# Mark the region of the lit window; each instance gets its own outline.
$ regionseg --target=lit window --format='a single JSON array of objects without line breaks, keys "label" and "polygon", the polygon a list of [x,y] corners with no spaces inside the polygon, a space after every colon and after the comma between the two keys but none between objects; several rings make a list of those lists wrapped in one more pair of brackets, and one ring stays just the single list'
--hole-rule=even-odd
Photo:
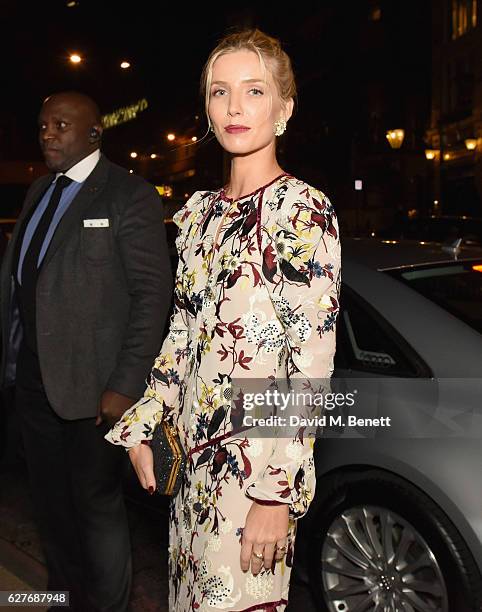
[{"label": "lit window", "polygon": [[477,23],[477,0],[452,0],[452,39],[455,39],[463,35],[471,29],[476,27]]},{"label": "lit window", "polygon": [[381,9],[379,6],[375,6],[370,9],[370,20],[373,21],[380,21],[381,17]]}]

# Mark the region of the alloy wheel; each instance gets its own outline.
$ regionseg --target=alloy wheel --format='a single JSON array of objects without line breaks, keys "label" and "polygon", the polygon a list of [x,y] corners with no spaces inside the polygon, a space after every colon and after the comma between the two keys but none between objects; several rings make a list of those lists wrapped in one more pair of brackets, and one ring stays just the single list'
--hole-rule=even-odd
[{"label": "alloy wheel", "polygon": [[332,522],[328,529],[322,550],[322,576],[326,606],[330,612],[448,612],[448,596],[445,581],[435,556],[429,545],[416,528],[396,513],[381,507],[364,505],[347,509]]}]

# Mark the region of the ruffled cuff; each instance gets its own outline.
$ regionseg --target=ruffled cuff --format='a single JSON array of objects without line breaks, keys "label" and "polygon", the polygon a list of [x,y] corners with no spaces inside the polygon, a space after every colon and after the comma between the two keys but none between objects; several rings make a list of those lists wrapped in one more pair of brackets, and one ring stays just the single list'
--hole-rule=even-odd
[{"label": "ruffled cuff", "polygon": [[301,518],[307,511],[315,493],[316,481],[313,456],[312,454],[300,462],[295,462],[281,466],[268,465],[259,478],[246,489],[245,493],[248,498],[264,501],[274,501],[290,504],[290,514],[296,519]]},{"label": "ruffled cuff", "polygon": [[157,399],[153,398],[143,397],[129,409],[105,436],[106,440],[113,444],[120,445],[128,449],[138,445],[143,441],[152,439],[153,433],[156,426],[163,419],[164,408]]}]

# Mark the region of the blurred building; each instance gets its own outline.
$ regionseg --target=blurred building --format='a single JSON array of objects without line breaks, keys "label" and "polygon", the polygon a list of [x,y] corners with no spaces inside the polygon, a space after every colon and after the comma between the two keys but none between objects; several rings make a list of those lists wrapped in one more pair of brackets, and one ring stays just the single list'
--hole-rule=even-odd
[{"label": "blurred building", "polygon": [[430,4],[424,0],[399,2],[387,0],[369,0],[358,3],[358,16],[355,29],[343,40],[351,52],[344,63],[349,69],[344,76],[349,84],[347,95],[352,104],[346,111],[346,122],[350,127],[349,138],[343,143],[350,155],[349,170],[342,199],[346,204],[341,213],[345,229],[354,233],[368,235],[390,226],[406,215],[423,214],[428,205],[429,189],[423,139],[430,112]]},{"label": "blurred building", "polygon": [[[293,61],[299,92],[297,108],[285,135],[277,142],[281,167],[324,191],[333,200],[346,233],[366,233],[390,224],[396,216],[408,212],[430,207],[433,165],[424,158],[424,135],[430,120],[431,21],[430,0],[360,0],[348,4],[329,0],[297,3],[296,11],[273,10],[272,3],[247,2],[207,14],[203,5],[178,8],[183,28],[160,27],[154,11],[133,10],[113,30],[110,3],[78,3],[73,9],[60,2],[58,15],[41,29],[35,26],[44,16],[42,3],[33,3],[29,12],[13,0],[7,0],[6,27],[0,45],[3,55],[19,58],[5,66],[8,94],[0,102],[0,160],[19,160],[29,174],[15,174],[18,194],[0,185],[1,209],[21,201],[20,193],[35,174],[37,166],[29,160],[41,160],[36,140],[36,118],[42,99],[53,91],[75,89],[89,93],[99,102],[102,112],[117,120],[104,132],[103,149],[111,159],[154,183],[169,201],[170,212],[195,190],[219,188],[228,178],[229,160],[208,130],[199,93],[199,75],[210,50],[229,28],[256,26],[279,38]],[[404,137],[399,149],[391,148],[385,133],[402,128]],[[74,50],[83,54],[85,60],[73,67],[65,52]],[[86,36],[94,18],[99,36]],[[123,70],[120,61],[128,58],[132,68]],[[361,181],[362,190],[355,190],[355,180]],[[14,180],[10,170],[5,174],[6,180]]]},{"label": "blurred building", "polygon": [[[429,115],[430,81],[430,5],[425,0],[398,2],[386,0],[369,0],[365,5],[364,19],[360,20],[357,43],[358,55],[355,69],[359,72],[360,91],[358,117],[351,144],[351,200],[358,198],[355,224],[363,234],[371,233],[395,224],[404,216],[424,213],[428,204],[427,168],[424,153],[424,134]],[[356,178],[363,180],[364,190],[357,194],[352,190]]]},{"label": "blurred building", "polygon": [[[257,26],[280,38],[293,61],[298,87],[298,104],[285,135],[278,141],[278,154],[282,167],[324,191],[335,203],[345,234],[367,234],[390,225],[403,215],[426,212],[430,206],[431,188],[430,166],[425,158],[425,131],[430,119],[431,15],[429,0],[407,0],[395,3],[389,0],[363,0],[352,4],[349,11],[344,3],[329,2],[301,4],[293,21],[262,7],[234,11],[226,16],[226,25]],[[218,186],[227,179],[225,157],[211,137],[193,147],[189,147],[190,130],[186,124],[184,142],[153,162],[159,169],[158,181],[173,185],[175,192],[189,191],[202,185],[209,188]],[[404,136],[400,148],[392,148],[386,137],[388,131],[402,128]],[[355,190],[355,181],[361,181],[362,190]]]},{"label": "blurred building", "polygon": [[430,124],[426,134],[427,153],[430,158],[433,184],[433,209],[435,213],[482,216],[482,4],[481,0],[432,0],[432,103]]}]

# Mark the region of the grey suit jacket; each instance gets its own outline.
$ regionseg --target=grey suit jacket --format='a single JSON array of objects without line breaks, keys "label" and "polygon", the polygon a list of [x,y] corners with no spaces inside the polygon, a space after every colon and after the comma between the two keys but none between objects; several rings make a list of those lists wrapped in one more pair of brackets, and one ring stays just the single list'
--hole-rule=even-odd
[{"label": "grey suit jacket", "polygon": [[[40,270],[37,286],[37,310],[36,315],[38,350],[43,383],[49,402],[58,415],[66,419],[77,419],[95,416],[99,399],[104,390],[109,389],[137,399],[144,393],[146,378],[160,347],[165,321],[171,302],[172,278],[163,220],[162,202],[154,187],[102,157],[67,210],[54,235]],[[16,306],[12,273],[12,263],[15,245],[23,221],[53,178],[51,174],[33,182],[3,260],[0,281],[0,309],[2,336],[2,361],[0,375],[3,384],[14,383],[14,367],[21,333]],[[85,219],[108,219],[108,227],[85,227]]]}]

